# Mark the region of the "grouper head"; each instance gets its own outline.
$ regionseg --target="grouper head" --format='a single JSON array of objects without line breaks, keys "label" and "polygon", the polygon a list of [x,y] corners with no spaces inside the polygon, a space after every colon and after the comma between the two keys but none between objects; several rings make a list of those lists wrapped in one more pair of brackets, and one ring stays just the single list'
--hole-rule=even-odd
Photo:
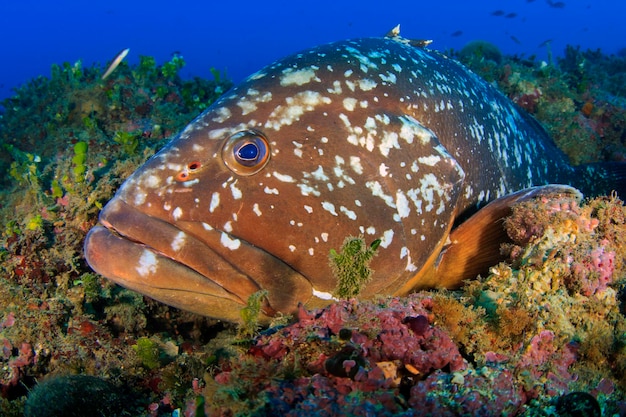
[{"label": "grouper head", "polygon": [[[371,264],[374,273],[360,295],[403,294],[414,288],[434,285],[420,281],[423,270],[433,265],[447,239],[457,212],[529,183],[530,164],[525,158],[534,142],[524,137],[524,145],[507,145],[517,116],[501,96],[487,97],[494,90],[454,62],[394,39],[372,39],[339,42],[315,48],[279,61],[255,73],[208,108],[165,147],[131,175],[101,212],[99,224],[90,231],[85,242],[85,256],[94,270],[120,284],[176,307],[224,320],[236,320],[250,295],[260,290],[268,290],[262,313],[268,317],[280,312],[293,313],[301,302],[312,307],[327,302],[337,285],[328,260],[330,249],[338,250],[348,236],[361,236],[367,245],[378,238],[382,241]],[[509,154],[503,165],[498,166],[491,155]],[[511,173],[519,171],[524,175],[519,182]],[[468,183],[466,171],[476,172]]]},{"label": "grouper head", "polygon": [[331,247],[338,250],[348,236],[363,236],[367,243],[381,238],[382,242],[371,266],[375,272],[363,295],[395,292],[404,286],[442,242],[451,223],[463,172],[430,131],[405,111],[398,97],[395,73],[402,70],[397,66],[382,68],[383,52],[377,49],[395,41],[371,39],[364,51],[356,53],[357,43],[333,44],[290,57],[257,72],[214,104],[130,177],[100,213],[100,224],[90,231],[85,244],[85,256],[94,270],[122,285],[179,308],[226,320],[236,320],[250,295],[260,290],[268,290],[264,314],[296,311],[299,302],[314,305],[328,299],[337,284],[327,260]]}]

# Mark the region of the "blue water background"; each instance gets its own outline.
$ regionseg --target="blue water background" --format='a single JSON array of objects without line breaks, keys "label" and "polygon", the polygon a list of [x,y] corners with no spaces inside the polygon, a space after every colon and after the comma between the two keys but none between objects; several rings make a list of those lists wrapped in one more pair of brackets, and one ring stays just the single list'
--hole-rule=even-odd
[{"label": "blue water background", "polygon": [[[553,53],[559,56],[568,44],[615,53],[626,46],[626,0],[493,0],[333,1],[252,2],[248,1],[135,1],[131,0],[89,1],[63,0],[54,1],[0,0],[0,38],[2,42],[0,73],[0,99],[10,96],[13,88],[39,75],[49,76],[51,64],[81,60],[84,65],[99,63],[103,66],[121,50],[130,46],[129,63],[137,63],[139,55],[152,55],[162,64],[176,52],[182,54],[187,64],[181,73],[185,77],[211,77],[209,68],[226,69],[229,76],[236,82],[277,58],[322,43],[348,38],[382,35],[398,23],[402,23],[402,35],[409,38],[434,40],[432,49],[460,48],[470,40],[483,39],[494,43],[505,53],[535,55],[540,59],[547,59],[546,40],[550,40]],[[505,16],[493,16],[495,10],[503,11]]]}]

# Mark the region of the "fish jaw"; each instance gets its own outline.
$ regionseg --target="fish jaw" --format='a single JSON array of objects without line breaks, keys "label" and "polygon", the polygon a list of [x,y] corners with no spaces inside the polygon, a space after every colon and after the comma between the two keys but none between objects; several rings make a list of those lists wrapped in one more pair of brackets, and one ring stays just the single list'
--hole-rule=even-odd
[{"label": "fish jaw", "polygon": [[[262,309],[261,322],[266,321],[278,312],[295,312],[299,302],[308,300],[313,294],[313,288],[305,277],[272,255],[250,244],[204,224],[183,222],[175,226],[170,223],[143,213],[117,197],[107,204],[100,215],[100,224],[89,232],[85,241],[84,252],[88,263],[95,271],[122,286],[181,309],[227,321],[240,321],[240,310],[245,306],[249,296],[260,290],[268,289],[269,293]],[[243,263],[232,264],[228,251],[238,250]]]}]

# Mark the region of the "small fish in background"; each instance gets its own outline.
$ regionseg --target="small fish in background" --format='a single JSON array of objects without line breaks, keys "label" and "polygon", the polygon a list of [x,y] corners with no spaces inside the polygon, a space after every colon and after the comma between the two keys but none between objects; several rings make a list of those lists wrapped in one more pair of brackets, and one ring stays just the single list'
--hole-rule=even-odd
[{"label": "small fish in background", "polygon": [[130,50],[130,48],[126,48],[118,53],[107,68],[101,78],[103,80],[107,78],[119,65],[122,61],[128,54]]},{"label": "small fish in background", "polygon": [[561,9],[565,7],[565,3],[560,1],[555,2],[551,0],[546,0],[546,2],[550,7],[555,8]]},{"label": "small fish in background", "polygon": [[458,30],[454,32],[449,36],[454,37],[459,37],[463,35],[463,31],[459,30]]},{"label": "small fish in background", "polygon": [[510,39],[515,43],[519,45],[521,45],[522,44],[520,40],[516,37],[512,35],[510,35]]},{"label": "small fish in background", "polygon": [[506,13],[502,10],[496,10],[490,13],[492,14],[490,15],[495,16],[504,16],[505,14]]},{"label": "small fish in background", "polygon": [[540,48],[542,48],[547,46],[554,40],[550,39],[548,39],[544,41],[537,46]]},{"label": "small fish in background", "polygon": [[517,17],[517,13],[513,12],[507,14],[503,17],[508,18],[513,18]]}]

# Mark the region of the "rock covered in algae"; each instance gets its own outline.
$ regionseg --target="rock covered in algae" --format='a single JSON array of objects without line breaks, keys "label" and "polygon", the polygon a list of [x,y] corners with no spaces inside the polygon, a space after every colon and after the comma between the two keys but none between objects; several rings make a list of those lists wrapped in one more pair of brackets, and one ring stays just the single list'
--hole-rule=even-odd
[{"label": "rock covered in algae", "polygon": [[36,386],[30,393],[25,405],[24,417],[71,417],[100,416],[113,417],[127,415],[124,411],[126,403],[125,397],[117,387],[103,379],[94,376],[80,375],[71,375],[59,377],[53,377]]}]

